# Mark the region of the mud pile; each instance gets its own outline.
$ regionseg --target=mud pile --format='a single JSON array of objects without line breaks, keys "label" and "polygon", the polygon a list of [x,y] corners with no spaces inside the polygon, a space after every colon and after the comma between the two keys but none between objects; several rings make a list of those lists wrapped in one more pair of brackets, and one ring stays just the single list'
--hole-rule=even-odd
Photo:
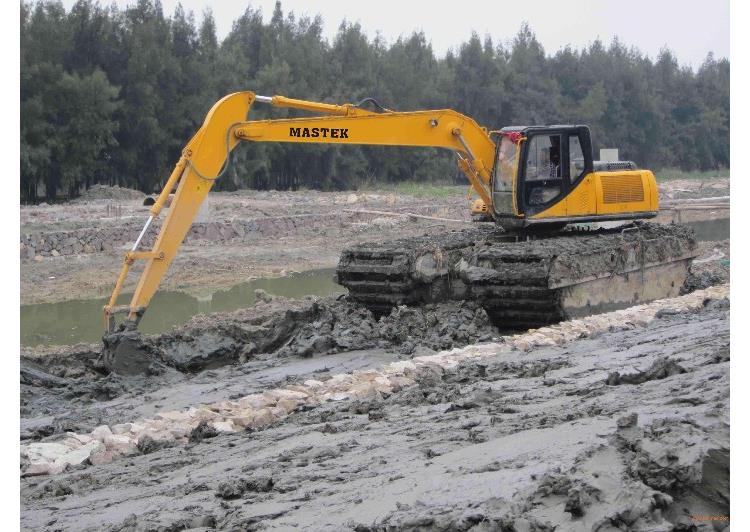
[{"label": "mud pile", "polygon": [[688,275],[680,293],[688,293],[692,291],[702,289],[719,284],[728,283],[730,279],[730,240],[724,240],[722,241],[707,241],[700,244],[701,255],[693,261]]},{"label": "mud pile", "polygon": [[82,202],[100,200],[141,200],[145,197],[144,193],[138,190],[116,186],[111,186],[95,184],[83,192],[79,198],[73,201]]},{"label": "mud pile", "polygon": [[498,330],[490,324],[486,313],[478,304],[471,302],[451,302],[427,305],[417,308],[403,306],[395,308],[386,316],[378,318],[360,305],[335,297],[294,300],[270,296],[262,291],[256,291],[257,303],[253,307],[229,313],[196,316],[187,323],[163,334],[140,339],[139,349],[147,351],[156,359],[181,371],[194,372],[248,360],[293,357],[307,357],[374,348],[396,350],[405,355],[411,355],[419,347],[426,352],[457,347],[498,337]]}]

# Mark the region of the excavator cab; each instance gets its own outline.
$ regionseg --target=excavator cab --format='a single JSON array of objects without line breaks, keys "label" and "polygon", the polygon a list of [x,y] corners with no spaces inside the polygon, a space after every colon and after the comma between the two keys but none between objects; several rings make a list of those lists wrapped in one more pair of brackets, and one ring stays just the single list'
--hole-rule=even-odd
[{"label": "excavator cab", "polygon": [[629,162],[603,164],[593,161],[590,130],[586,125],[538,126],[506,127],[499,131],[492,180],[493,213],[498,224],[507,229],[519,229],[534,226],[559,226],[568,223],[614,219],[618,220],[653,217],[657,210],[656,184],[651,171],[636,170],[635,163]]}]

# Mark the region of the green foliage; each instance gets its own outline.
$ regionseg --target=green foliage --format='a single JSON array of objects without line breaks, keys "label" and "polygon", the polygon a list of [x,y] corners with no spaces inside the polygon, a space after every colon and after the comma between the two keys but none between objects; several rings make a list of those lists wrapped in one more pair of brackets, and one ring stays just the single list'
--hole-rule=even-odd
[{"label": "green foliage", "polygon": [[[615,39],[608,47],[597,39],[583,50],[563,49],[549,56],[526,24],[515,34],[481,38],[475,33],[443,58],[436,58],[427,35],[419,31],[388,45],[379,37],[367,37],[359,24],[342,21],[332,43],[323,38],[323,20],[283,12],[280,2],[265,23],[261,11],[248,7],[222,42],[217,39],[215,22],[210,9],[201,14],[199,22],[179,5],[173,14],[164,14],[160,0],[133,0],[127,8],[105,7],[95,0],[78,0],[67,13],[60,0],[42,0],[21,4],[21,199],[33,202],[42,183],[48,196],[75,194],[94,183],[120,184],[151,192],[161,187],[184,145],[198,128],[212,104],[227,93],[243,90],[337,103],[352,102],[371,96],[393,110],[451,108],[466,114],[491,130],[514,124],[585,123],[591,126],[596,150],[605,147],[619,147],[621,156],[649,168],[676,167],[682,172],[722,173],[729,165],[729,60],[709,57],[696,71],[681,66],[668,49],[653,61]],[[402,186],[429,197],[449,192],[441,184],[463,185],[453,154],[439,149],[358,146],[263,144],[237,148],[229,174],[217,184],[217,189],[256,188],[339,190],[364,186],[397,190]],[[301,116],[300,111],[254,107],[255,118]]]}]

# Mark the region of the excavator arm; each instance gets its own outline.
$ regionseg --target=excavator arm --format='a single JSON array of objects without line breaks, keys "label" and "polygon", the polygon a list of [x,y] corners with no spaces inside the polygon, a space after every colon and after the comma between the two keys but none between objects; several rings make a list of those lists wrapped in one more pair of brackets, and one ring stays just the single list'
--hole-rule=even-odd
[{"label": "excavator arm", "polygon": [[[229,154],[240,141],[379,145],[435,147],[450,149],[457,154],[458,164],[481,199],[490,207],[492,200],[489,190],[495,147],[487,131],[470,118],[451,110],[396,112],[384,109],[378,113],[350,104],[338,105],[292,99],[281,96],[263,97],[248,91],[231,94],[218,101],[209,112],[202,126],[188,143],[158,198],[150,210],[150,216],[131,250],[126,253],[123,266],[108,304],[104,308],[106,330],[110,333],[116,330],[115,315],[126,314],[123,329],[135,329],[191,226],[200,206],[217,178],[222,175],[229,161]],[[254,102],[321,113],[325,116],[303,118],[246,121],[247,115]],[[116,306],[117,301],[130,268],[137,259],[147,262],[128,306]],[[139,251],[140,243],[153,220],[159,216],[175,186],[176,192],[152,249],[148,251]]]}]

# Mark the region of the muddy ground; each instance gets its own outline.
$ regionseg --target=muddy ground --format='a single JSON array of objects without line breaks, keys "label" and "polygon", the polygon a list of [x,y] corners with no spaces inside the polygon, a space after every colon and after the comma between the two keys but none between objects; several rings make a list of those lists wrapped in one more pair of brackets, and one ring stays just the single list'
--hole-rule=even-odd
[{"label": "muddy ground", "polygon": [[[103,423],[125,423],[135,415],[146,416],[165,408],[180,408],[251,393],[289,381],[296,368],[307,368],[319,374],[347,371],[379,363],[431,354],[441,350],[494,340],[501,336],[481,307],[470,302],[454,302],[427,305],[421,308],[398,307],[389,315],[378,319],[358,305],[334,297],[293,300],[260,294],[259,302],[252,307],[230,313],[197,316],[185,324],[162,334],[148,336],[140,340],[154,360],[146,370],[148,377],[123,377],[107,373],[100,362],[101,344],[51,348],[23,348],[21,365],[21,439],[33,441],[67,431],[87,432]],[[254,382],[258,371],[277,376],[275,381],[262,378],[257,382],[247,383],[249,374]],[[194,386],[204,380],[208,387]]]},{"label": "muddy ground", "polygon": [[[234,193],[212,193],[210,197],[210,220],[223,221],[283,217],[292,214],[324,217],[335,213],[341,217],[335,224],[283,224],[273,235],[213,245],[207,242],[188,243],[183,246],[160,286],[162,290],[183,291],[200,297],[251,279],[283,276],[296,271],[335,267],[343,247],[360,242],[383,240],[422,234],[437,234],[448,228],[466,227],[470,222],[469,203],[466,199],[466,187],[455,187],[452,193],[421,197],[384,191],[327,193],[314,191],[278,192],[243,191]],[[21,260],[21,304],[29,304],[108,296],[118,275],[127,244],[99,252]],[[21,211],[21,234],[34,234],[46,231],[71,231],[94,227],[140,226],[148,216],[148,208],[138,199],[109,198],[98,189],[91,197],[64,204],[41,206],[22,206]],[[697,180],[667,181],[660,185],[660,197],[665,201],[729,195],[729,180],[724,177],[705,181]],[[460,220],[465,224],[370,214],[366,220],[349,212],[362,210],[409,213]],[[728,209],[711,211],[692,211],[683,213],[683,221],[728,217]],[[126,292],[134,287],[139,269],[137,264],[124,287]],[[657,220],[667,223],[675,219],[674,211],[664,211]]]},{"label": "muddy ground", "polygon": [[[89,459],[58,474],[21,477],[21,528],[32,530],[176,530],[216,528],[234,530],[721,530],[728,524],[729,502],[729,299],[714,298],[690,311],[662,310],[647,325],[631,322],[562,345],[498,349],[497,353],[450,369],[418,372],[415,384],[364,399],[348,399],[301,407],[269,425],[226,435],[205,427],[190,434],[190,443],[145,441],[129,456],[93,465]],[[46,442],[171,411],[230,400],[312,380],[328,382],[332,376],[414,359],[445,350],[500,345],[506,340],[479,306],[457,302],[396,310],[379,319],[340,297],[291,300],[259,293],[255,306],[230,313],[195,317],[184,325],[143,340],[153,358],[145,376],[108,375],[100,363],[101,345],[21,348],[21,443]],[[342,248],[352,243],[445,230],[443,222],[377,217],[367,223],[346,222],[329,229],[294,228],[273,238],[235,244],[184,246],[162,287],[200,293],[247,279],[335,265]],[[399,211],[468,219],[461,186],[451,198],[420,198],[383,194],[263,193],[217,194],[214,203],[218,217],[228,220],[246,210],[274,217],[279,205],[309,214],[356,209]],[[22,303],[100,296],[109,290],[120,265],[122,249],[104,252],[22,261]],[[66,206],[22,208],[22,228],[85,227],[112,199],[93,199]],[[684,291],[688,292],[729,281],[730,240],[703,242]],[[690,199],[728,195],[728,180],[698,186],[693,181],[664,183],[662,197]],[[124,205],[121,217],[146,215],[136,200],[116,200]],[[692,219],[712,219],[728,212],[694,211]]]},{"label": "muddy ground", "polygon": [[[729,300],[714,298],[692,312],[661,311],[645,328],[632,325],[562,345],[507,351],[447,370],[421,372],[416,385],[363,401],[349,400],[300,409],[265,429],[225,435],[208,432],[186,445],[145,447],[141,453],[103,465],[81,466],[59,475],[22,478],[22,528],[53,530],[179,530],[201,527],[241,530],[302,529],[333,530],[620,530],[722,529],[726,521],[701,521],[701,516],[727,516],[729,499]],[[190,375],[172,371],[136,379],[90,378],[90,394],[70,396],[83,390],[84,364],[70,363],[70,350],[54,362],[26,376],[28,397],[59,394],[47,407],[28,403],[21,437],[39,438],[32,431],[81,430],[80,420],[111,424],[157,411],[246,394],[267,387],[343,371],[377,366],[402,355],[386,350],[371,349],[323,356],[260,359]],[[71,375],[59,377],[46,372],[67,359]]]}]

